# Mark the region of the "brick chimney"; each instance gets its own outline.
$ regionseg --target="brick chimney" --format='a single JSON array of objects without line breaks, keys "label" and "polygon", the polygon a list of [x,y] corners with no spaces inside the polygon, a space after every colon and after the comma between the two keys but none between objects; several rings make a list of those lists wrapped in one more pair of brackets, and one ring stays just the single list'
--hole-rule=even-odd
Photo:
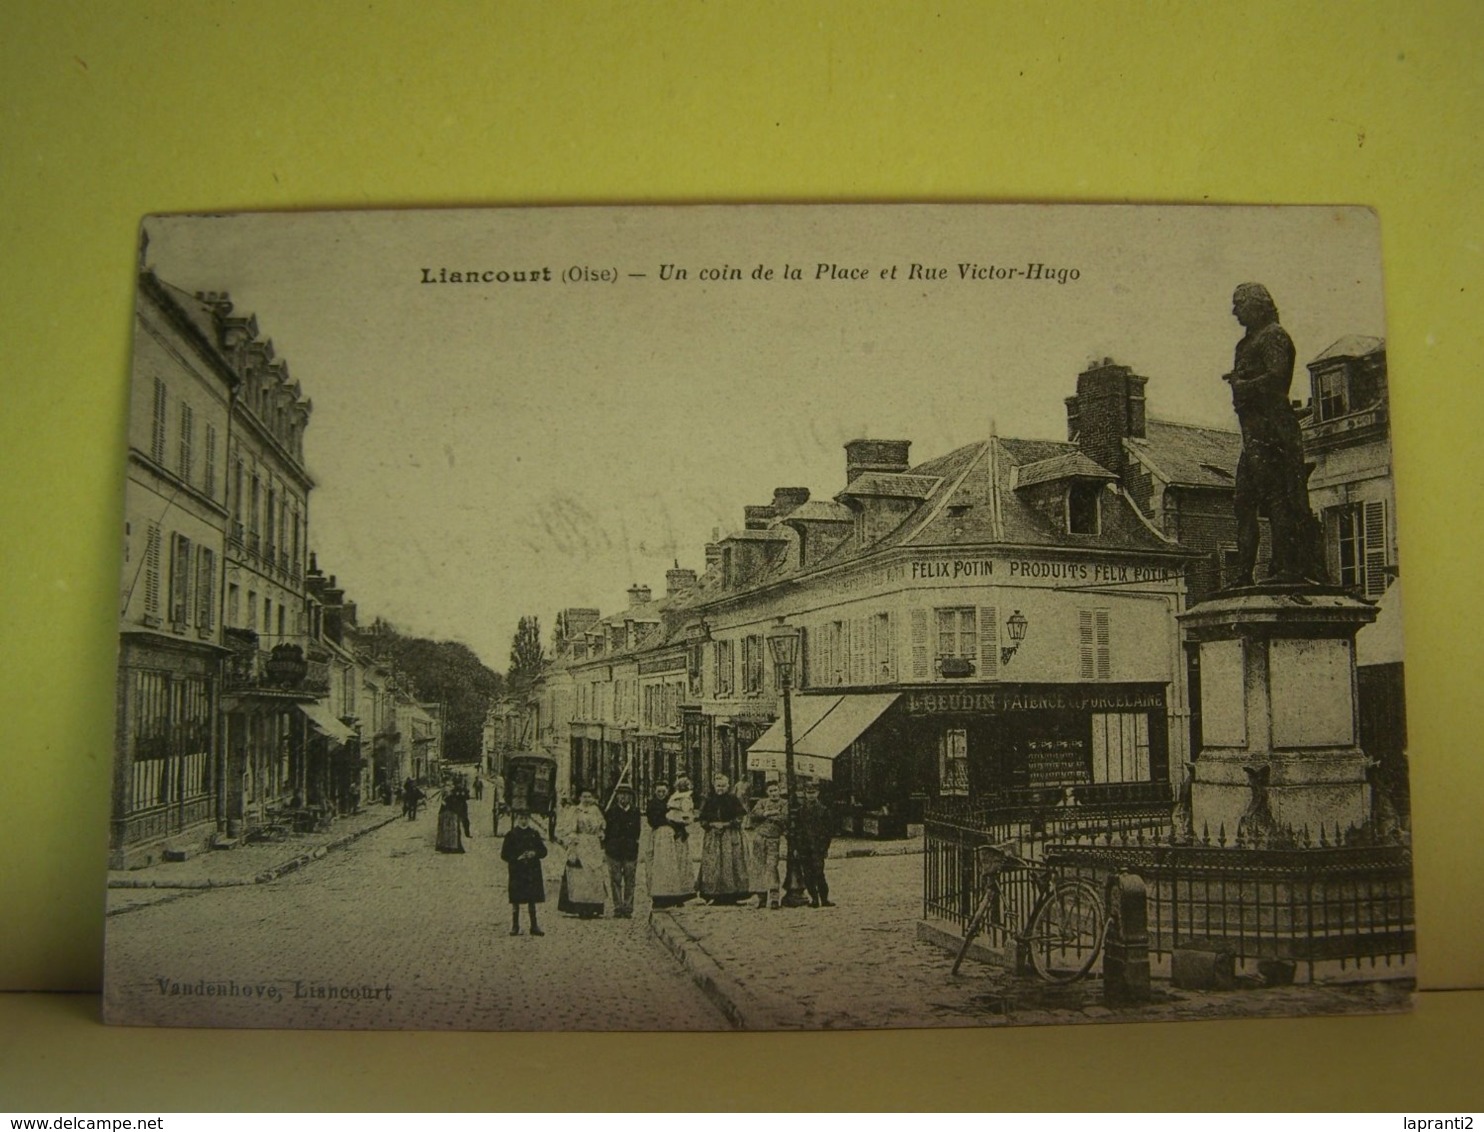
[{"label": "brick chimney", "polygon": [[719,568],[722,562],[722,549],[720,545],[720,528],[713,528],[711,541],[704,546],[705,568],[708,571]]},{"label": "brick chimney", "polygon": [[652,593],[649,586],[635,583],[628,590],[630,607],[636,607],[647,603],[651,600]]},{"label": "brick chimney", "polygon": [[666,598],[672,598],[695,587],[697,580],[697,574],[693,569],[680,568],[676,560],[674,567],[666,572]]},{"label": "brick chimney", "polygon": [[754,505],[744,506],[744,528],[748,530],[766,530],[775,514],[772,504],[767,505]]},{"label": "brick chimney", "polygon": [[774,489],[772,509],[775,518],[782,518],[809,501],[810,493],[809,488],[799,487],[779,487]]},{"label": "brick chimney", "polygon": [[911,440],[856,439],[845,444],[847,485],[866,472],[899,473],[908,471]]},{"label": "brick chimney", "polygon": [[1110,357],[1090,364],[1078,377],[1076,397],[1066,398],[1069,440],[1077,442],[1081,451],[1096,463],[1122,478],[1125,469],[1124,438],[1143,438],[1146,434],[1146,412],[1145,389],[1148,379],[1133,373],[1130,367],[1115,364]]}]

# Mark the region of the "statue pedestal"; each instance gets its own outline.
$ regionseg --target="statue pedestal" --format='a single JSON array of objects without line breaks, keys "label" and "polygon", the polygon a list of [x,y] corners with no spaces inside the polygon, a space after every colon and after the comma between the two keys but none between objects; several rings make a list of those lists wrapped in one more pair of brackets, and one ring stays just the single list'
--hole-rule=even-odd
[{"label": "statue pedestal", "polygon": [[1369,819],[1368,759],[1358,745],[1354,638],[1359,629],[1376,618],[1376,608],[1330,586],[1253,586],[1226,591],[1180,615],[1188,635],[1200,648],[1200,703],[1203,745],[1194,763],[1190,805],[1194,835],[1263,841],[1285,829],[1319,838],[1321,826],[1330,837]]}]

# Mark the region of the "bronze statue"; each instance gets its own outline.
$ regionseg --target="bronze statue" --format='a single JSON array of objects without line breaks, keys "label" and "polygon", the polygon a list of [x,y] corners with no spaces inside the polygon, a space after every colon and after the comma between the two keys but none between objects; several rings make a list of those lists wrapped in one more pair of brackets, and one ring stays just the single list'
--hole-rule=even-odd
[{"label": "bronze statue", "polygon": [[1270,519],[1273,580],[1287,584],[1326,581],[1321,531],[1308,503],[1307,478],[1299,423],[1288,398],[1295,364],[1295,346],[1279,322],[1278,311],[1267,289],[1258,283],[1244,283],[1237,287],[1233,299],[1233,313],[1246,332],[1236,346],[1232,372],[1223,376],[1232,388],[1233,405],[1240,423],[1243,445],[1237,469],[1234,499],[1238,548],[1237,586],[1253,585],[1260,533],[1259,515]]}]

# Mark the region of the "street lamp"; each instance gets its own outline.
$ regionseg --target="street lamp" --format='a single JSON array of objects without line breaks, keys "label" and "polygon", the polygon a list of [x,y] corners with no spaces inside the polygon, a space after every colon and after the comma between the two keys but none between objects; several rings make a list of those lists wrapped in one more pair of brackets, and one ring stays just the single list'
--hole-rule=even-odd
[{"label": "street lamp", "polygon": [[1020,644],[1024,640],[1028,624],[1028,620],[1017,608],[1007,620],[1005,626],[1007,634],[1011,641],[1011,646],[1001,648],[1001,665],[1007,664],[1015,654]]},{"label": "street lamp", "polygon": [[797,854],[797,799],[791,707],[792,674],[798,658],[800,629],[786,624],[781,617],[767,637],[779,687],[782,693],[785,748],[785,768],[788,810],[788,846],[784,897],[781,902],[786,906],[797,907],[806,903]]}]

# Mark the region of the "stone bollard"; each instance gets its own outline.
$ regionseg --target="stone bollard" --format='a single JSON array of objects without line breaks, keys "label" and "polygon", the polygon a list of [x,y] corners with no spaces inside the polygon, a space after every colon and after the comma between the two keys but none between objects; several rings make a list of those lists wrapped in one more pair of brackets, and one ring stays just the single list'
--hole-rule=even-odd
[{"label": "stone bollard", "polygon": [[1142,877],[1132,873],[1121,873],[1109,879],[1105,892],[1105,902],[1110,916],[1105,935],[1103,962],[1103,994],[1105,1005],[1114,1006],[1148,1002],[1151,997],[1146,885]]}]

